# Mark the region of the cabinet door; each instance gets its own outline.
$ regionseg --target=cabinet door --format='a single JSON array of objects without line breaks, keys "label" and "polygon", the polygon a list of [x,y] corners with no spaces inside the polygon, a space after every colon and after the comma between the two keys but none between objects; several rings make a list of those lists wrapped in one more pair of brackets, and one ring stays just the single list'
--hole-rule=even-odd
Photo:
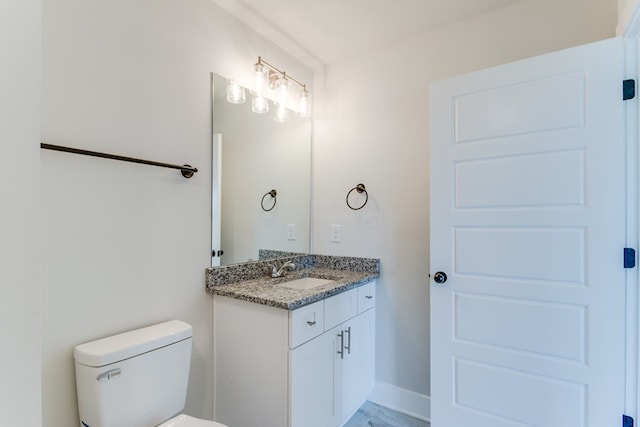
[{"label": "cabinet door", "polygon": [[341,368],[342,407],[341,420],[345,421],[360,407],[374,386],[375,376],[374,370],[375,366],[375,310],[371,309],[342,324],[342,329],[345,333],[345,352]]},{"label": "cabinet door", "polygon": [[320,427],[337,426],[340,418],[340,356],[337,352],[340,348],[341,343],[338,334],[342,331],[339,327],[328,331],[304,344],[290,351],[290,427]]}]

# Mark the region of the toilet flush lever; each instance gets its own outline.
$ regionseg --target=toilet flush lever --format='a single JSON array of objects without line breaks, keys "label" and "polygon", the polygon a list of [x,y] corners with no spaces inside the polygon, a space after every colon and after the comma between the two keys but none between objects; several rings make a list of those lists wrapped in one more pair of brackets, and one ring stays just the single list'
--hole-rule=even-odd
[{"label": "toilet flush lever", "polygon": [[111,370],[110,370],[101,374],[96,377],[97,381],[101,381],[100,382],[109,380],[116,376],[122,375],[121,374],[121,370],[120,368],[116,368]]}]

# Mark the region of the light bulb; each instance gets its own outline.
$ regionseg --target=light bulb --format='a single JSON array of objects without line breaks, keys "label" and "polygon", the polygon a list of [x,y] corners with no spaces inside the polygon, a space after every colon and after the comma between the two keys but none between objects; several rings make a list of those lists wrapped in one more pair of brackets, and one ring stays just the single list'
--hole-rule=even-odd
[{"label": "light bulb", "polygon": [[246,98],[245,92],[245,88],[241,86],[236,82],[232,79],[228,79],[227,84],[227,101],[231,103],[238,104],[244,103]]},{"label": "light bulb", "polygon": [[300,117],[311,117],[311,95],[305,88],[301,91],[298,104],[298,108],[296,114]]},{"label": "light bulb", "polygon": [[252,112],[260,114],[267,113],[269,110],[269,103],[268,99],[262,96],[258,95],[254,95],[253,97],[252,95]]},{"label": "light bulb", "polygon": [[284,75],[276,81],[275,89],[276,93],[276,105],[286,105],[287,100],[288,96],[289,86],[290,82]]},{"label": "light bulb", "polygon": [[255,64],[255,74],[256,94],[260,96],[264,96],[267,90],[269,81],[269,72],[266,66],[260,63]]},{"label": "light bulb", "polygon": [[275,118],[274,118],[276,122],[286,122],[289,120],[289,116],[288,109],[283,105],[278,105],[277,108]]}]

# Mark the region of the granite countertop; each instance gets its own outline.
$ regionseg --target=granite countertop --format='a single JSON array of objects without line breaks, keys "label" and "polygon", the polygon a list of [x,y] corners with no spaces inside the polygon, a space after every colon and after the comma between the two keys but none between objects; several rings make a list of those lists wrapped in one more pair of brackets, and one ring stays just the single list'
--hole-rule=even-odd
[{"label": "granite countertop", "polygon": [[[283,259],[277,261],[277,265],[281,265],[288,260],[298,261],[296,270],[289,272],[285,277],[273,278],[264,272],[265,262],[258,262],[251,274],[247,274],[245,269],[244,275],[236,276],[230,275],[231,279],[221,280],[214,278],[215,268],[208,270],[207,294],[219,295],[284,309],[291,310],[307,305],[360,286],[379,277],[379,260],[341,257],[327,257],[309,256],[311,259]],[[333,280],[330,283],[310,289],[294,289],[278,286],[278,284],[304,277],[313,277]],[[358,262],[362,260],[373,262]]]}]

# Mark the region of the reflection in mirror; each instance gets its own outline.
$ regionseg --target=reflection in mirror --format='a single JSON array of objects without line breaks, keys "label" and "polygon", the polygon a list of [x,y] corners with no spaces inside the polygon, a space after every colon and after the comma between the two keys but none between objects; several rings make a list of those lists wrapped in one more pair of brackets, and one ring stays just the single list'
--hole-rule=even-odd
[{"label": "reflection in mirror", "polygon": [[281,256],[281,252],[308,253],[310,245],[311,125],[310,118],[300,118],[290,111],[288,121],[283,123],[274,121],[275,109],[272,103],[269,113],[257,114],[251,111],[251,97],[248,90],[246,102],[237,105],[226,101],[226,78],[213,73],[213,117],[212,266],[225,265]]}]

